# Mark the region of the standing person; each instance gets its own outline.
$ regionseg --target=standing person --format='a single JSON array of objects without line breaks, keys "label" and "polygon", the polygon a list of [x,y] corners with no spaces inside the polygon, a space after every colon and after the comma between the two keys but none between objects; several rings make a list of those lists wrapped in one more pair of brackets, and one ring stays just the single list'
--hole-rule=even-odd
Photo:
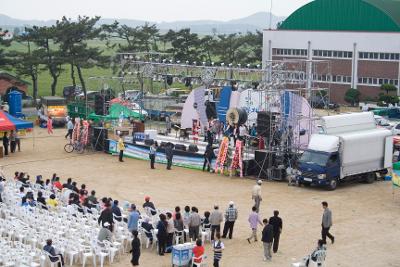
[{"label": "standing person", "polygon": [[8,156],[9,140],[8,135],[7,137],[7,132],[4,132],[3,139],[4,155],[7,156]]},{"label": "standing person", "polygon": [[193,255],[193,259],[192,259],[194,264],[191,266],[198,266],[199,263],[201,267],[202,260],[203,262],[203,257],[205,250],[204,246],[203,246],[201,238],[196,240],[196,245],[192,250]]},{"label": "standing person", "polygon": [[16,145],[19,153],[21,150],[21,141],[17,131],[15,133]]},{"label": "standing person", "polygon": [[192,212],[191,213],[189,217],[188,225],[189,227],[189,238],[193,239],[191,240],[195,240],[198,238],[199,234],[199,229],[201,222],[201,218],[199,214],[198,215],[198,210],[197,208],[193,206],[191,209]]},{"label": "standing person", "polygon": [[117,146],[119,151],[119,162],[123,162],[123,156],[125,148],[124,141],[123,143],[122,135],[120,135],[120,138],[119,138]]},{"label": "standing person", "polygon": [[51,116],[49,116],[47,122],[47,128],[48,134],[53,134],[53,122]]},{"label": "standing person", "polygon": [[65,136],[66,140],[68,137],[68,135],[70,139],[72,139],[73,129],[74,129],[74,125],[71,119],[69,118],[68,117],[67,126],[67,134]]},{"label": "standing person", "polygon": [[169,142],[168,142],[165,148],[165,152],[167,161],[167,170],[171,170],[173,155],[173,144]]},{"label": "standing person", "polygon": [[101,224],[99,225],[104,226],[104,225],[107,221],[109,225],[108,227],[111,232],[113,231],[113,227],[114,223],[113,218],[113,213],[111,208],[111,204],[108,202],[105,204],[105,208],[101,213],[98,219],[98,224]]},{"label": "standing person", "polygon": [[269,219],[270,224],[274,225],[273,226],[274,235],[273,240],[273,251],[275,254],[278,250],[280,235],[282,232],[282,224],[283,226],[282,219],[277,215],[279,215],[279,211],[277,210],[274,211],[274,216]]},{"label": "standing person", "polygon": [[250,223],[250,227],[252,231],[252,233],[251,235],[247,240],[249,244],[251,243],[251,239],[254,239],[255,242],[257,242],[257,226],[259,223],[262,227],[262,223],[257,212],[256,211],[256,207],[254,206],[252,207],[252,211],[250,214],[248,218],[248,222]]},{"label": "standing person", "polygon": [[259,212],[260,202],[262,201],[261,192],[261,187],[262,181],[260,180],[258,180],[256,185],[253,186],[252,193],[252,198],[255,202],[254,206],[256,207],[256,211],[257,213]]},{"label": "standing person", "polygon": [[270,260],[272,259],[271,250],[273,239],[273,227],[268,221],[268,219],[264,219],[263,221],[264,227],[262,233],[262,239],[264,250],[264,261]]},{"label": "standing person", "polygon": [[211,213],[209,219],[211,226],[211,240],[215,240],[214,239],[215,232],[220,233],[220,224],[222,223],[223,219],[223,215],[221,211],[219,211],[219,209],[218,205],[214,205],[214,209]]},{"label": "standing person", "polygon": [[132,233],[133,237],[131,245],[132,249],[131,250],[132,255],[131,262],[132,266],[138,266],[139,264],[139,260],[141,252],[140,250],[141,246],[140,240],[138,237],[138,231],[134,230]]},{"label": "standing person", "polygon": [[210,172],[211,164],[212,160],[215,156],[213,149],[212,144],[209,143],[206,147],[204,155],[203,171],[205,171],[205,167],[207,166],[207,172]]},{"label": "standing person", "polygon": [[333,245],[335,238],[329,232],[331,226],[333,225],[332,220],[332,213],[330,209],[328,208],[328,204],[326,201],[322,201],[322,206],[324,210],[322,218],[322,222],[321,224],[322,228],[321,233],[322,237],[322,241],[326,244],[326,237],[330,238],[330,239]]},{"label": "standing person", "polygon": [[217,232],[216,235],[216,240],[214,240],[212,244],[214,255],[213,267],[219,267],[219,263],[222,257],[222,252],[224,248],[224,244],[223,243],[220,239],[220,233]]},{"label": "standing person", "polygon": [[11,130],[10,135],[10,147],[11,153],[14,153],[16,149],[16,136],[14,130]]},{"label": "standing person", "polygon": [[225,213],[225,221],[222,238],[226,238],[229,230],[229,239],[232,239],[233,230],[234,224],[236,220],[238,217],[238,212],[235,206],[233,201],[229,201],[229,206]]},{"label": "standing person", "polygon": [[150,163],[151,169],[155,169],[154,165],[155,161],[155,159],[157,147],[155,142],[154,141],[150,147],[149,152]]},{"label": "standing person", "polygon": [[140,216],[137,210],[136,211],[136,206],[135,204],[131,204],[129,217],[128,218],[127,226],[129,231],[131,232],[138,229],[138,225],[139,217]]},{"label": "standing person", "polygon": [[166,217],[164,214],[160,214],[159,216],[160,220],[157,225],[157,230],[158,230],[157,234],[157,238],[159,243],[159,247],[158,245],[159,250],[158,252],[160,256],[164,256],[165,251],[166,247],[167,233],[167,224]]},{"label": "standing person", "polygon": [[166,247],[166,251],[167,253],[171,253],[172,252],[173,240],[174,233],[175,231],[174,226],[174,222],[172,218],[172,214],[169,212],[166,213],[167,219],[167,236]]}]

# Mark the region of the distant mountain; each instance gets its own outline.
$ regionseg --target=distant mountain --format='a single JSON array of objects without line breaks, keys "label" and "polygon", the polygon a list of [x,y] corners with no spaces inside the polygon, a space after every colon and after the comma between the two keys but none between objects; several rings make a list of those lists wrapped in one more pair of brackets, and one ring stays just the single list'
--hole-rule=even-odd
[{"label": "distant mountain", "polygon": [[[206,20],[186,21],[163,22],[157,23],[149,21],[150,24],[156,24],[159,29],[164,32],[170,29],[177,30],[184,28],[191,28],[191,31],[200,34],[210,34],[216,31],[216,33],[234,33],[261,30],[269,27],[270,21],[270,13],[266,12],[259,12],[243,18],[226,21]],[[0,13],[0,27],[6,29],[12,30],[16,27],[33,26],[33,25],[42,26],[50,26],[55,24],[56,20],[49,20],[45,21],[37,20],[25,20],[15,19]],[[130,19],[123,19],[103,18],[99,20],[99,24],[108,24],[112,23],[116,20],[120,22],[120,24],[125,24],[131,27],[143,25],[146,21]],[[284,20],[286,17],[279,17],[272,14],[271,23],[272,28],[276,28],[277,23]]]}]

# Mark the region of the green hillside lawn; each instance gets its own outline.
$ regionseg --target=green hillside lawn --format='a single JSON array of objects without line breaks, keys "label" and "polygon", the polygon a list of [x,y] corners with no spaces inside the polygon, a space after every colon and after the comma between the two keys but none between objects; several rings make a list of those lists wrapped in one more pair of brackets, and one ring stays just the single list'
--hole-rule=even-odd
[{"label": "green hillside lawn", "polygon": [[[86,84],[87,90],[101,90],[105,82],[106,84],[117,92],[121,92],[122,88],[120,84],[117,80],[106,79],[103,81],[99,79],[89,79],[89,77],[111,77],[116,75],[112,73],[111,68],[106,69],[96,67],[89,69],[83,69],[83,74]],[[38,85],[38,95],[41,96],[51,95],[51,85],[52,79],[48,72],[49,71],[43,71],[39,74]],[[65,64],[64,70],[60,76],[57,84],[56,95],[62,95],[63,87],[73,84],[70,76],[70,67]],[[112,56],[116,54],[116,49],[111,49],[107,47],[105,41],[97,40],[91,40],[87,43],[92,47],[98,47],[102,50],[104,55]],[[9,51],[26,51],[26,46],[20,43],[13,42],[11,46],[5,49]],[[161,91],[165,84],[157,82],[153,82],[154,93]],[[139,89],[139,83],[134,84],[125,84],[125,90],[134,89]],[[184,85],[180,84],[174,84],[170,87],[179,88],[184,88]],[[28,95],[32,95],[32,85],[28,85]],[[112,44],[125,43],[121,40],[113,40]],[[80,83],[76,70],[75,71],[76,83],[79,85]],[[31,83],[30,77],[24,77],[21,78]],[[150,89],[149,82],[145,83],[145,89]],[[9,73],[16,74],[12,69]]]}]

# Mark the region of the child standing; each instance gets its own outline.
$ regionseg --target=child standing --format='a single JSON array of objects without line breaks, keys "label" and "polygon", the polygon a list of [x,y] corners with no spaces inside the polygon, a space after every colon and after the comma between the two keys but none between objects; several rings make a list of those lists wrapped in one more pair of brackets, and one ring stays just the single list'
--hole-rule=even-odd
[{"label": "child standing", "polygon": [[214,260],[213,265],[215,267],[219,267],[219,261],[221,260],[222,256],[222,252],[224,248],[224,245],[220,239],[220,234],[218,231],[216,234],[216,240],[213,241]]}]

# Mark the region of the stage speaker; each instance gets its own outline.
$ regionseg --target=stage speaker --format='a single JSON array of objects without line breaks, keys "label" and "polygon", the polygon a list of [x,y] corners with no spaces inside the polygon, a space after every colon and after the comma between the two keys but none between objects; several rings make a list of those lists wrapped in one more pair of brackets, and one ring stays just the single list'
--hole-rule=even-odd
[{"label": "stage speaker", "polygon": [[106,128],[99,127],[95,127],[93,130],[92,145],[95,149],[97,151],[106,151],[106,148],[108,151],[108,148],[106,146],[106,141],[108,138],[108,133]]},{"label": "stage speaker", "polygon": [[205,102],[206,108],[206,113],[207,119],[208,119],[215,118],[213,119],[217,118],[216,106],[216,102],[211,101],[207,101]]},{"label": "stage speaker", "polygon": [[175,144],[175,148],[174,146],[175,150],[187,151],[186,150],[186,146],[182,144]]},{"label": "stage speaker", "polygon": [[189,145],[189,150],[190,152],[194,152],[195,153],[199,151],[198,147],[196,146],[198,145],[192,144]]},{"label": "stage speaker", "polygon": [[269,138],[271,130],[270,128],[271,122],[271,115],[269,112],[261,111],[263,112],[258,112],[257,117],[257,129],[256,127],[257,135],[258,135]]},{"label": "stage speaker", "polygon": [[145,139],[144,142],[145,145],[150,146],[154,143],[154,140],[152,139]]},{"label": "stage speaker", "polygon": [[105,100],[103,96],[98,94],[96,95],[95,96],[95,114],[100,115],[104,115],[104,108]]},{"label": "stage speaker", "polygon": [[244,160],[243,163],[244,176],[258,175],[257,168],[257,166],[255,161],[254,159],[252,160]]}]

